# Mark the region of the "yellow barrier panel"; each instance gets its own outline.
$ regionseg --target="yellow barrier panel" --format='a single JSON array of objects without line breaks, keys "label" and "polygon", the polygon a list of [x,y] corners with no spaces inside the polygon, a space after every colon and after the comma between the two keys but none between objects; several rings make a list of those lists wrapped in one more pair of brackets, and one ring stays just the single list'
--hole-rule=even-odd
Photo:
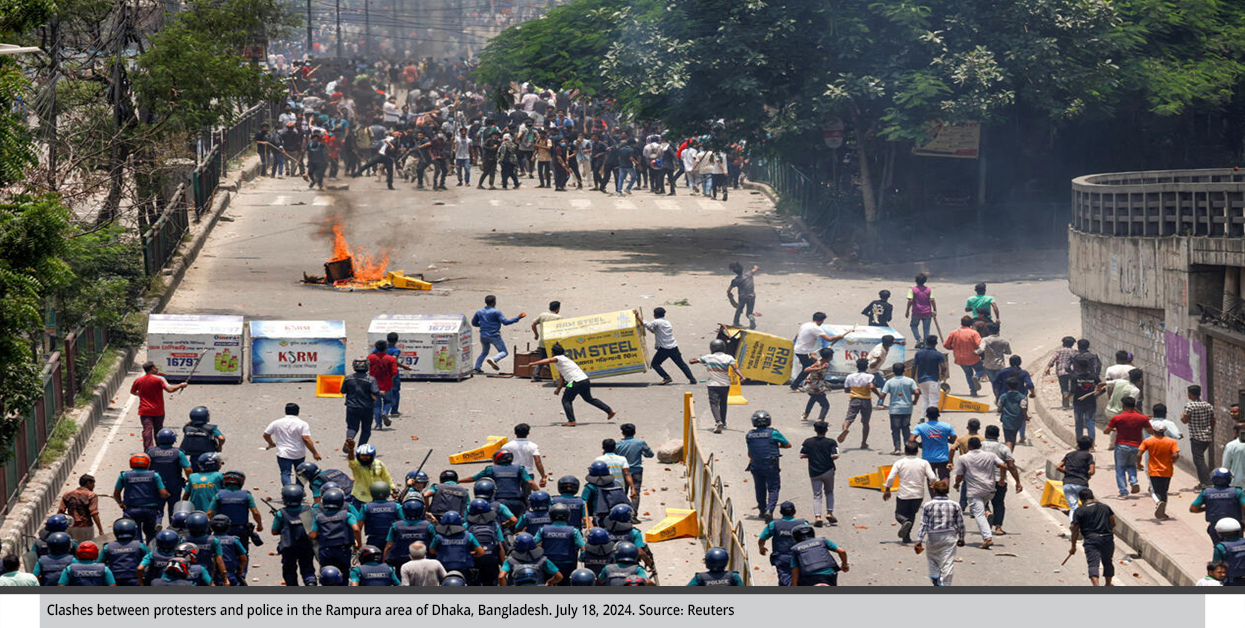
[{"label": "yellow barrier panel", "polygon": [[432,284],[428,282],[405,275],[403,270],[389,271],[386,276],[385,281],[394,288],[416,290],[431,290]]},{"label": "yellow barrier panel", "polygon": [[1046,480],[1040,500],[1040,505],[1043,507],[1057,508],[1066,510],[1070,508],[1063,493],[1063,481]]},{"label": "yellow barrier panel", "polygon": [[644,533],[644,538],[647,543],[652,543],[686,537],[699,537],[699,529],[696,510],[689,509],[667,508],[665,517],[652,528]]},{"label": "yellow barrier panel", "polygon": [[728,405],[746,405],[750,402],[742,395],[741,384],[737,376],[732,371],[730,375],[730,386],[728,390]]},{"label": "yellow barrier panel", "polygon": [[988,403],[975,402],[967,399],[950,395],[945,391],[941,391],[938,406],[939,411],[956,411],[980,413],[985,413],[990,411],[990,407]]},{"label": "yellow barrier panel", "polygon": [[487,461],[491,461],[493,454],[509,441],[506,437],[498,436],[488,436],[485,445],[449,456],[449,460],[450,464],[461,464]]},{"label": "yellow barrier panel", "polygon": [[341,375],[317,375],[316,380],[316,397],[321,398],[339,398],[344,397],[341,388],[345,377]]},{"label": "yellow barrier panel", "polygon": [[714,459],[699,447],[693,392],[684,392],[684,460],[687,476],[687,494],[692,508],[683,510],[667,509],[667,519],[659,523],[649,534],[659,534],[664,531],[660,527],[678,512],[690,512],[687,525],[695,523],[696,531],[693,535],[699,537],[705,548],[718,547],[725,549],[729,555],[729,568],[740,573],[746,586],[752,584],[752,570],[742,524],[735,518],[731,500],[723,495],[723,480],[716,472]]},{"label": "yellow barrier panel", "polygon": [[[849,477],[849,487],[881,490],[884,482],[890,472],[891,465],[880,466],[876,472],[855,476]],[[892,482],[892,486],[897,486],[897,480]]]}]

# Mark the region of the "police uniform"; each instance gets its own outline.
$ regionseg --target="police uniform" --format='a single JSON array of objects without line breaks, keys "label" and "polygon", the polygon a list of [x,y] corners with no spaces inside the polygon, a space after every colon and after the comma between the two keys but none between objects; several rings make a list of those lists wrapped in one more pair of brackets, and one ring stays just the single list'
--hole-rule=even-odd
[{"label": "police uniform", "polygon": [[628,577],[636,576],[647,579],[649,577],[643,568],[637,564],[630,564],[612,563],[606,565],[598,575],[598,584],[602,584],[606,586],[625,586]]},{"label": "police uniform", "polygon": [[317,499],[321,498],[322,488],[325,483],[336,483],[343,492],[348,496],[352,494],[354,482],[352,477],[339,470],[333,469],[324,469],[319,472],[309,483],[313,498]]},{"label": "police uniform", "polygon": [[230,534],[224,535],[215,535],[220,547],[221,555],[225,568],[224,574],[218,574],[214,582],[219,587],[226,579],[231,586],[246,586],[245,576],[248,557],[248,550],[240,537]]},{"label": "police uniform", "polygon": [[57,586],[63,571],[66,567],[74,562],[76,558],[71,554],[66,554],[55,556],[49,554],[38,557],[32,572],[39,580],[40,586]]},{"label": "police uniform", "polygon": [[827,539],[814,537],[794,544],[791,549],[791,567],[800,569],[799,580],[799,586],[814,586],[821,583],[837,586],[838,565],[832,553],[838,550],[838,546]]},{"label": "police uniform", "polygon": [[744,586],[742,579],[738,572],[734,571],[722,571],[716,572],[710,571],[697,573],[689,582],[687,586]]},{"label": "police uniform", "polygon": [[200,472],[199,457],[204,453],[217,453],[217,438],[223,435],[216,425],[209,423],[198,424],[194,423],[189,423],[183,426],[183,434],[180,447],[189,460],[193,472]]},{"label": "police uniform", "polygon": [[387,537],[392,524],[401,519],[400,506],[397,502],[386,500],[376,500],[363,504],[359,518],[364,527],[365,544],[380,548],[385,547]]},{"label": "police uniform", "polygon": [[494,499],[500,501],[516,516],[521,516],[525,513],[527,508],[525,500],[527,493],[527,483],[532,481],[531,476],[524,467],[513,464],[494,464],[488,466],[473,476],[473,480],[477,481],[483,478],[491,478],[495,484]]},{"label": "police uniform", "polygon": [[504,534],[497,520],[498,514],[496,508],[488,513],[481,515],[469,515],[467,529],[477,542],[485,551],[483,555],[475,557],[475,580],[472,584],[483,586],[497,586],[501,557],[501,548],[504,541]]},{"label": "police uniform", "polygon": [[180,500],[185,483],[184,469],[192,467],[185,453],[179,447],[165,446],[155,446],[145,451],[151,462],[149,468],[160,476],[169,494],[165,506],[157,510],[162,513],[166,510],[171,519],[173,512],[173,506]]},{"label": "police uniform", "polygon": [[612,479],[612,483],[607,486],[599,486],[587,483],[582,492],[581,497],[585,505],[589,508],[596,526],[602,525],[606,516],[614,506],[625,504],[629,506],[630,502],[624,486],[616,479]]},{"label": "police uniform", "polygon": [[170,579],[165,575],[161,575],[161,577],[151,582],[151,586],[197,586],[198,583],[194,580],[189,578]]},{"label": "police uniform", "polygon": [[565,504],[571,511],[571,515],[568,523],[578,530],[582,531],[585,512],[585,501],[582,497],[571,494],[560,494],[551,498],[551,504]]},{"label": "police uniform", "polygon": [[215,558],[224,556],[220,541],[215,535],[208,534],[197,537],[187,537],[186,542],[194,544],[198,549],[194,564],[202,566],[208,573],[209,579],[218,583],[220,575]]},{"label": "police uniform", "polygon": [[429,487],[433,494],[428,503],[427,511],[438,518],[446,512],[452,511],[457,512],[465,517],[468,505],[471,500],[470,493],[466,488],[456,482],[444,482]]},{"label": "police uniform", "polygon": [[110,569],[102,563],[93,560],[91,561],[77,561],[66,566],[62,573],[57,585],[70,586],[111,586],[117,583]]},{"label": "police uniform", "polygon": [[100,561],[109,567],[118,586],[139,586],[137,571],[141,562],[151,551],[149,547],[135,538],[128,541],[112,541],[104,544],[101,553]]},{"label": "police uniform", "polygon": [[353,567],[349,572],[349,581],[360,586],[399,586],[401,582],[394,570],[389,565],[382,563],[370,563]]},{"label": "police uniform", "polygon": [[770,562],[775,568],[778,576],[779,586],[791,586],[791,548],[795,543],[792,534],[793,530],[802,525],[808,525],[807,520],[791,517],[782,517],[767,524],[758,537],[761,542],[773,538],[770,554]]},{"label": "police uniform", "polygon": [[357,524],[357,520],[351,512],[345,508],[338,509],[333,512],[321,508],[314,516],[311,530],[317,532],[318,556],[321,567],[333,566],[343,573],[349,572],[351,560],[351,549],[354,543],[353,527]]},{"label": "police uniform", "polygon": [[580,554],[580,561],[585,568],[590,570],[599,577],[606,566],[610,565],[613,561],[613,552],[615,544],[612,542],[598,545],[586,544]]},{"label": "police uniform", "polygon": [[548,510],[534,511],[536,510],[530,510],[521,516],[515,528],[515,532],[526,532],[534,536],[538,535],[543,528],[551,523],[551,518]]},{"label": "police uniform", "polygon": [[229,535],[237,537],[245,550],[249,551],[250,534],[253,528],[247,522],[253,508],[256,508],[256,502],[250,492],[244,489],[226,487],[217,492],[210,504],[208,512],[229,517],[230,521]]},{"label": "police uniform", "polygon": [[745,436],[750,460],[749,469],[752,473],[757,504],[762,512],[773,512],[777,506],[781,481],[779,468],[780,446],[790,444],[788,440],[777,430],[771,426],[751,429]]},{"label": "police uniform", "polygon": [[476,557],[472,556],[472,551],[482,545],[466,528],[461,530],[450,534],[437,533],[429,549],[435,554],[435,558],[440,562],[447,571],[458,571],[464,574],[470,583],[470,573],[474,572]]},{"label": "police uniform", "polygon": [[158,492],[165,488],[161,477],[152,470],[131,469],[120,473],[115,486],[115,490],[122,490],[123,515],[135,521],[140,527],[140,538],[149,542],[154,539],[156,532],[156,522],[159,508],[163,501]]},{"label": "police uniform", "polygon": [[416,542],[423,542],[427,547],[431,543],[434,533],[432,525],[426,521],[412,521],[404,519],[393,523],[386,538],[387,552],[385,562],[396,570],[400,570],[401,566],[410,560],[409,555],[409,547]]},{"label": "police uniform", "polygon": [[[538,549],[533,552],[512,551],[501,566],[501,571],[509,575],[513,574],[526,567],[532,568],[544,575],[546,582],[559,572],[560,568],[547,557],[542,550]],[[508,585],[514,585],[512,581],[508,579]],[[570,578],[568,573],[565,578]]]},{"label": "police uniform", "polygon": [[1213,544],[1221,543],[1221,539],[1215,529],[1215,523],[1224,518],[1242,522],[1242,507],[1245,503],[1245,490],[1231,486],[1225,487],[1212,487],[1204,489],[1193,502],[1192,506],[1200,506],[1205,508],[1205,517],[1208,524],[1207,530]]},{"label": "police uniform", "polygon": [[586,543],[581,532],[577,528],[562,522],[554,522],[545,526],[534,535],[536,543],[542,548],[545,557],[556,566],[558,570],[566,576],[559,584],[569,586],[571,573],[578,567],[577,557],[581,549],[585,547]]},{"label": "police uniform", "polygon": [[1222,541],[1215,546],[1213,560],[1227,562],[1227,573],[1223,586],[1245,586],[1245,538],[1238,536]]},{"label": "police uniform", "polygon": [[[153,586],[159,581],[167,564],[174,558],[174,554],[165,554],[154,548],[140,563],[144,571],[144,581]],[[211,586],[211,580],[206,569],[197,564],[191,564],[190,569],[190,575],[189,580],[193,581],[196,586]]]},{"label": "police uniform", "polygon": [[280,534],[280,541],[276,550],[281,554],[282,572],[286,586],[297,586],[300,572],[305,585],[314,586],[317,580],[313,562],[313,546],[301,518],[302,514],[309,509],[305,506],[283,506],[274,516],[271,531]]}]

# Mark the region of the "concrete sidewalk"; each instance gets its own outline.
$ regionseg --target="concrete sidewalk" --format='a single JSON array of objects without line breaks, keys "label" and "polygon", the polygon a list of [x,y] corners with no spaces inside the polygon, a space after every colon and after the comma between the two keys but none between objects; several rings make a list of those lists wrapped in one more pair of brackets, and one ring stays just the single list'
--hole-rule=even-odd
[{"label": "concrete sidewalk", "polygon": [[[1177,465],[1171,483],[1166,511],[1168,519],[1160,520],[1155,517],[1155,502],[1149,494],[1144,470],[1137,474],[1143,492],[1118,498],[1113,452],[1107,450],[1111,440],[1100,433],[1107,421],[1099,416],[1096,431],[1096,472],[1089,484],[1095,495],[1116,513],[1118,538],[1134,548],[1169,581],[1178,586],[1191,586],[1205,575],[1203,566],[1212,558],[1212,545],[1206,532],[1207,524],[1204,515],[1189,512],[1189,506],[1199,493],[1192,488],[1198,483],[1196,477]],[[1046,438],[1065,453],[1075,449],[1075,425],[1072,409],[1060,409],[1061,397],[1057,376],[1040,374],[1050,358],[1049,354],[1030,366],[1038,371],[1031,372],[1038,393],[1031,406],[1030,434],[1044,428]],[[1047,476],[1060,481],[1061,475],[1053,469],[1063,458],[1058,452],[1047,462]],[[1178,442],[1181,457],[1191,455],[1188,437],[1186,433]]]}]

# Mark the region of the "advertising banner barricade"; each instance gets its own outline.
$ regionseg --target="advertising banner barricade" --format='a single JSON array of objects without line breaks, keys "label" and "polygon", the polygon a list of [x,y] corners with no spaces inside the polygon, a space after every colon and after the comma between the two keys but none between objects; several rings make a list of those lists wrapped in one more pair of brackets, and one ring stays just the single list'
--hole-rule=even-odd
[{"label": "advertising banner barricade", "polygon": [[346,334],[344,321],[251,321],[249,325],[251,350],[250,380],[254,382],[294,382],[315,381],[317,375],[345,375],[347,358],[346,351]]},{"label": "advertising banner barricade", "polygon": [[588,377],[593,379],[635,373],[644,373],[647,369],[647,356],[644,330],[637,320],[632,309],[615,312],[551,321],[542,324],[542,337],[546,350],[551,355],[554,344],[561,344],[569,358],[576,362]]},{"label": "advertising banner barricade", "polygon": [[399,363],[408,366],[411,370],[399,370],[403,380],[453,379],[461,381],[465,377],[469,377],[472,369],[472,330],[467,318],[461,314],[434,314],[418,315],[396,314],[381,314],[374,317],[369,327],[367,336],[369,351],[380,340],[386,340],[389,333],[398,333],[397,348],[402,352],[396,357]]},{"label": "advertising banner barricade", "polygon": [[173,382],[185,381],[193,373],[192,382],[241,383],[243,376],[243,316],[170,314],[151,314],[149,318],[147,337],[148,360],[154,362],[163,376]]}]

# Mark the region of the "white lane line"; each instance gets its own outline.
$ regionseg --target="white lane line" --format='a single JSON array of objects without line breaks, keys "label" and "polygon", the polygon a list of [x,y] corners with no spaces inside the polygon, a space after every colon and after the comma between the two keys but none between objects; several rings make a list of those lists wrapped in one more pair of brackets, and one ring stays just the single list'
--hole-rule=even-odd
[{"label": "white lane line", "polygon": [[625,200],[617,200],[613,203],[617,209],[621,209],[632,210],[637,209],[637,205],[631,201]]},{"label": "white lane line", "polygon": [[325,206],[330,205],[333,201],[333,197],[325,196],[317,196],[313,201],[312,205],[319,206]]},{"label": "white lane line", "polygon": [[708,199],[704,199],[702,198],[697,201],[701,210],[706,211],[718,211],[724,209],[723,204],[719,201]]},{"label": "white lane line", "polygon": [[496,199],[489,199],[489,202],[488,200],[490,206],[497,207],[501,205],[500,200]]},{"label": "white lane line", "polygon": [[655,203],[659,209],[669,211],[678,211],[680,207],[678,202],[673,200],[656,200]]},{"label": "white lane line", "polygon": [[571,199],[570,203],[573,207],[580,208],[587,208],[591,207],[592,203],[591,199]]},{"label": "white lane line", "polygon": [[94,475],[97,471],[105,456],[111,444],[112,444],[124,423],[126,418],[138,400],[137,396],[131,394],[122,410],[122,411],[94,459],[87,473]]},{"label": "white lane line", "polygon": [[289,197],[286,195],[278,195],[269,205],[286,205],[288,201]]}]

